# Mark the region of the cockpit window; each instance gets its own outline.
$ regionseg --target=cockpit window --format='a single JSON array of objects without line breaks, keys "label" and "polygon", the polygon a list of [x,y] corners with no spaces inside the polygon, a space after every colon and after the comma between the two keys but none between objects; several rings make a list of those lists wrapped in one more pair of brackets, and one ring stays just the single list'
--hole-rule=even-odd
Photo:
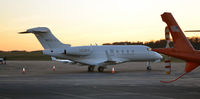
[{"label": "cockpit window", "polygon": [[152,48],[147,48],[148,51],[152,51]]}]

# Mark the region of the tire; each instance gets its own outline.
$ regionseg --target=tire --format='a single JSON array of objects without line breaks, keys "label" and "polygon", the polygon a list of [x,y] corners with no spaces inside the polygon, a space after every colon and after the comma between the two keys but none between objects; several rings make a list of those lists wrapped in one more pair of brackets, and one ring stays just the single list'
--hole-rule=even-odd
[{"label": "tire", "polygon": [[88,72],[94,72],[94,66],[88,66]]},{"label": "tire", "polygon": [[104,67],[98,67],[98,72],[104,72]]},{"label": "tire", "polygon": [[147,70],[151,70],[151,67],[149,66],[148,65]]}]

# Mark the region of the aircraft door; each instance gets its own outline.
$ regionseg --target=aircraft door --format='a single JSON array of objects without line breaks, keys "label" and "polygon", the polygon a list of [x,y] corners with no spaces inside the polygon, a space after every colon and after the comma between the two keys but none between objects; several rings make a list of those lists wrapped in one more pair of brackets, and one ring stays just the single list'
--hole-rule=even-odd
[{"label": "aircraft door", "polygon": [[112,49],[108,49],[110,50],[105,50],[105,53],[109,61],[113,61],[112,60],[114,56],[114,50]]},{"label": "aircraft door", "polygon": [[114,50],[113,49],[109,49],[109,51],[108,51],[110,56],[114,56]]}]

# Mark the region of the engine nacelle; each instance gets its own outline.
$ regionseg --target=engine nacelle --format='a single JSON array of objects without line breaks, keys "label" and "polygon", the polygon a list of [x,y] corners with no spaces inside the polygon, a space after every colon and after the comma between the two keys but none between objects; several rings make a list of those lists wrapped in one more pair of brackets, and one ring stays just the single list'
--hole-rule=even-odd
[{"label": "engine nacelle", "polygon": [[85,56],[89,55],[93,52],[92,51],[91,47],[84,46],[86,47],[71,47],[67,48],[64,50],[64,54],[68,55],[72,55]]},{"label": "engine nacelle", "polygon": [[53,56],[57,56],[59,54],[71,55],[80,56],[86,56],[91,54],[92,52],[92,48],[88,46],[83,46],[85,47],[69,47],[63,48],[51,49],[47,49],[43,50],[43,54]]},{"label": "engine nacelle", "polygon": [[43,52],[44,55],[57,56],[59,54],[63,54],[63,49],[47,49],[43,50]]}]

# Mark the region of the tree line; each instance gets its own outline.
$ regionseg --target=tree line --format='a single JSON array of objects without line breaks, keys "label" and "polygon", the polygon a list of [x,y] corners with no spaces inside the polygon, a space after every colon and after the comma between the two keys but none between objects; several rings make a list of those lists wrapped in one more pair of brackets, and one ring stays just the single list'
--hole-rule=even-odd
[{"label": "tree line", "polygon": [[[161,39],[161,40],[154,41],[144,42],[139,41],[135,42],[128,42],[130,41],[120,42],[106,43],[102,44],[105,45],[144,45],[148,46],[152,48],[165,48],[166,44],[167,43],[165,39]],[[200,37],[192,37],[188,38],[188,39],[191,43],[195,49],[200,50]],[[170,47],[173,47],[173,41],[170,42]]]}]

